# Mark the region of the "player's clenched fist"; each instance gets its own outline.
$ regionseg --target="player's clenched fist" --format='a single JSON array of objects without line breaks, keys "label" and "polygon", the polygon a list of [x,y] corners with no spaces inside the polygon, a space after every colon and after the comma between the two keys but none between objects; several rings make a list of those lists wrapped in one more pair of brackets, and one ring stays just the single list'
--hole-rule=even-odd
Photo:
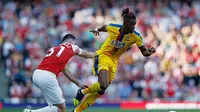
[{"label": "player's clenched fist", "polygon": [[156,50],[153,46],[152,48],[149,48],[148,50],[150,54],[152,54],[156,52]]}]

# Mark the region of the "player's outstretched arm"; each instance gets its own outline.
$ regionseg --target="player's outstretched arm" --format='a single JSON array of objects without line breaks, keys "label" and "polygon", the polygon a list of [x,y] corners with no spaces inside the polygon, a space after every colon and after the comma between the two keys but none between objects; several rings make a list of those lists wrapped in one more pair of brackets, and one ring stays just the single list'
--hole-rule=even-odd
[{"label": "player's outstretched arm", "polygon": [[94,52],[89,52],[85,50],[81,50],[83,51],[79,54],[76,55],[83,57],[84,58],[92,58],[96,55],[95,54]]},{"label": "player's outstretched arm", "polygon": [[67,78],[79,87],[82,88],[87,88],[89,86],[79,83],[79,82],[70,72],[68,69],[64,69],[62,72]]},{"label": "player's outstretched arm", "polygon": [[143,55],[143,56],[147,57],[156,52],[155,48],[154,47],[150,48],[147,48],[144,44],[143,46],[139,47],[140,50]]},{"label": "player's outstretched arm", "polygon": [[75,55],[77,55],[84,58],[93,58],[95,55],[95,53],[84,50],[83,50],[76,45],[72,45],[72,46],[74,50]]},{"label": "player's outstretched arm", "polygon": [[107,28],[106,30],[107,25],[104,25],[94,30],[89,31],[92,32],[95,36],[99,36],[99,32],[107,32]]}]

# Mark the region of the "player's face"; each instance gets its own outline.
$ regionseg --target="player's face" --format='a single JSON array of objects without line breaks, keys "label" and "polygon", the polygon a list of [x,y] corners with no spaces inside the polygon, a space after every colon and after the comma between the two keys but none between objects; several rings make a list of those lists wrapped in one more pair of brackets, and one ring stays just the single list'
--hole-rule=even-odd
[{"label": "player's face", "polygon": [[125,28],[126,26],[126,29],[130,32],[132,32],[133,31],[135,27],[136,21],[132,19],[124,19],[124,23],[123,24]]},{"label": "player's face", "polygon": [[72,44],[76,45],[76,39],[68,39],[67,42]]},{"label": "player's face", "polygon": [[74,39],[70,42],[75,45],[76,45],[76,40]]}]

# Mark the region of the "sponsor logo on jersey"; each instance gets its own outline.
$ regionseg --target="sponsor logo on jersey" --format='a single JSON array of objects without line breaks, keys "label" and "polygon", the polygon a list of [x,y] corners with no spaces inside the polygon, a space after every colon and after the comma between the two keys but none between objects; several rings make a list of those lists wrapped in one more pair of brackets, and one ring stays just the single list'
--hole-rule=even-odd
[{"label": "sponsor logo on jersey", "polygon": [[130,39],[130,37],[128,36],[124,39],[127,41],[131,40]]},{"label": "sponsor logo on jersey", "polygon": [[125,47],[125,43],[122,42],[117,40],[112,40],[111,42],[111,46],[112,45],[116,48],[124,48]]}]

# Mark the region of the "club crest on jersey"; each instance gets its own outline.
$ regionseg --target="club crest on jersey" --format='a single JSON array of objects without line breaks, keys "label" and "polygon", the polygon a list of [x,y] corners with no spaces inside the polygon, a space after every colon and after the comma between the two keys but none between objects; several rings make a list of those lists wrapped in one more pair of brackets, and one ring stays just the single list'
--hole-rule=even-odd
[{"label": "club crest on jersey", "polygon": [[117,48],[124,48],[125,47],[125,43],[122,42],[117,40],[112,40],[111,42],[111,46],[112,45]]},{"label": "club crest on jersey", "polygon": [[127,41],[131,40],[130,39],[130,37],[128,36],[124,39]]}]

